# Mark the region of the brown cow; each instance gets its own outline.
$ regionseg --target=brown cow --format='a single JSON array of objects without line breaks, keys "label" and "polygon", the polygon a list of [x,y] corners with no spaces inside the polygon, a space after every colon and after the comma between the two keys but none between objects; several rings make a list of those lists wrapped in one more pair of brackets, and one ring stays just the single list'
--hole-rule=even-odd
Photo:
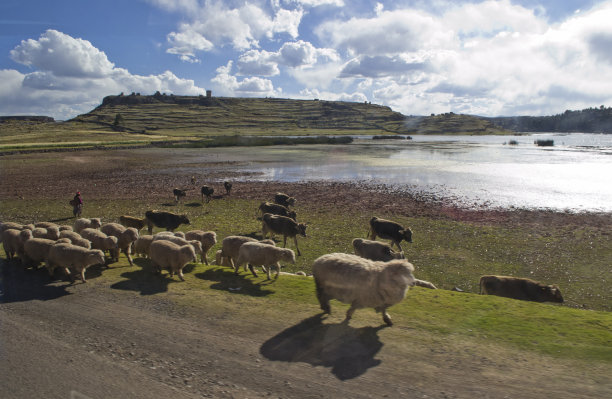
[{"label": "brown cow", "polygon": [[545,285],[531,279],[506,276],[487,275],[480,277],[480,294],[494,295],[516,299],[540,302],[544,302],[549,301],[563,303],[563,298],[558,286],[554,285]]}]

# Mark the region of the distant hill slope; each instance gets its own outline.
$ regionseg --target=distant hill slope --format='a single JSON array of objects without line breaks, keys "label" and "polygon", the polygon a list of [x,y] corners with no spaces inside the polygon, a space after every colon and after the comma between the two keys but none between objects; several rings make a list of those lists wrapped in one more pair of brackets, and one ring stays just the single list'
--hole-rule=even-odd
[{"label": "distant hill slope", "polygon": [[451,113],[427,117],[407,117],[397,112],[392,111],[390,107],[366,103],[332,101],[265,98],[239,98],[165,95],[157,93],[152,96],[142,96],[138,94],[105,97],[101,105],[87,114],[81,115],[71,121],[92,125],[105,126],[138,133],[184,135],[247,134],[284,134],[288,135],[305,134],[362,134],[369,135],[385,133],[390,134],[507,134],[511,132],[497,127],[491,122],[479,117]]},{"label": "distant hill slope", "polygon": [[550,116],[524,116],[506,117],[486,118],[501,127],[519,132],[565,132],[602,133],[612,133],[612,108],[602,106],[598,108],[591,108],[575,111],[566,110],[564,113]]}]

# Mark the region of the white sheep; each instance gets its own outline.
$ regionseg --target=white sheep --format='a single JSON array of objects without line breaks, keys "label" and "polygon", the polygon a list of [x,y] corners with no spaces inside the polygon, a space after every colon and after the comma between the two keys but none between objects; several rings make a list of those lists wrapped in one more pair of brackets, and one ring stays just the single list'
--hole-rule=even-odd
[{"label": "white sheep", "polygon": [[152,242],[154,237],[151,235],[140,235],[137,240],[133,244],[132,249],[132,253],[135,254],[147,257],[149,256],[149,247]]},{"label": "white sheep", "polygon": [[60,226],[55,223],[51,222],[38,222],[33,225],[37,228],[44,228],[46,229],[50,227],[54,227],[58,229],[59,231]]},{"label": "white sheep", "polygon": [[32,238],[32,231],[28,229],[20,230],[10,228],[2,231],[2,244],[8,260],[13,259],[16,255],[21,258],[24,252],[24,245],[26,241]]},{"label": "white sheep", "polygon": [[196,240],[200,242],[202,248],[201,257],[201,261],[208,265],[207,254],[211,247],[217,243],[216,233],[213,231],[192,230],[185,233],[185,240]]},{"label": "white sheep", "polygon": [[55,267],[61,267],[72,280],[74,281],[69,269],[73,269],[76,274],[80,274],[82,283],[85,283],[85,271],[87,267],[98,264],[105,264],[105,259],[104,254],[101,250],[95,249],[88,249],[70,244],[62,243],[51,246],[46,262],[46,267],[52,277]]},{"label": "white sheep", "polygon": [[329,300],[335,299],[352,305],[346,313],[345,323],[349,321],[356,309],[370,307],[383,314],[383,321],[391,327],[392,323],[387,308],[401,301],[410,287],[414,285],[413,266],[405,259],[386,262],[374,261],[350,254],[338,253],[331,253],[318,258],[313,262],[312,270],[315,281],[317,298],[324,313],[330,314],[331,310]]},{"label": "white sheep", "polygon": [[256,242],[246,242],[240,246],[237,261],[235,267],[236,275],[241,265],[245,264],[245,272],[248,266],[255,277],[258,276],[252,267],[260,265],[267,274],[268,281],[271,279],[270,273],[273,266],[276,270],[276,274],[275,278],[278,278],[281,266],[280,261],[290,262],[295,264],[295,254],[293,250],[285,248],[280,248],[273,245]]},{"label": "white sheep", "polygon": [[164,235],[173,236],[179,237],[184,239],[185,237],[185,233],[180,231],[175,232],[169,231],[163,231],[155,234],[154,236],[160,236]]},{"label": "white sheep", "polygon": [[[110,236],[115,236],[118,240],[118,246],[119,250],[125,254],[128,260],[130,265],[133,266],[133,262],[131,256],[131,249],[132,243],[136,241],[139,237],[138,230],[133,227],[126,227],[120,224],[116,223],[107,223],[101,226],[100,231]],[[118,261],[118,252],[117,257],[114,261]]]},{"label": "white sheep", "polygon": [[176,272],[182,281],[185,281],[182,271],[186,264],[196,261],[196,254],[193,245],[186,245],[180,246],[172,242],[165,240],[154,240],[149,247],[149,255],[153,265],[160,274],[162,269],[167,269],[171,278]]},{"label": "white sheep", "polygon": [[172,242],[180,246],[187,245],[191,245],[194,249],[195,253],[202,256],[203,250],[201,242],[197,240],[189,240],[173,235],[163,234],[159,235],[157,234],[153,236],[153,241],[163,240],[167,241]]},{"label": "white sheep", "polygon": [[85,218],[80,218],[76,220],[75,221],[73,229],[73,230],[79,233],[84,229],[87,228],[97,229],[101,227],[101,219],[99,218],[93,218],[89,219]]},{"label": "white sheep", "polygon": [[35,227],[32,225],[25,225],[13,222],[1,222],[0,225],[0,242],[2,242],[2,238],[3,234],[4,231],[10,229],[19,230],[19,231],[27,229],[31,230]]},{"label": "white sheep", "polygon": [[223,255],[223,251],[221,250],[217,250],[216,253],[215,260],[215,264],[222,266],[227,266],[234,267],[229,263],[230,259],[229,257],[224,257]]},{"label": "white sheep", "polygon": [[60,234],[59,227],[55,226],[49,226],[45,228],[43,227],[37,227],[32,230],[32,236],[35,238],[44,238],[52,240],[56,240],[60,238]]},{"label": "white sheep", "polygon": [[61,230],[60,233],[60,238],[65,238],[69,239],[72,244],[75,245],[80,246],[87,249],[91,249],[91,242],[88,240],[84,238],[78,233],[75,232],[71,230]]},{"label": "white sheep", "polygon": [[102,252],[109,250],[111,259],[116,259],[118,256],[118,239],[113,236],[109,236],[102,232],[93,228],[86,228],[80,231],[81,236],[91,242],[91,249],[98,249],[104,251]]},{"label": "white sheep", "polygon": [[376,261],[383,261],[385,262],[396,259],[404,259],[404,255],[403,252],[394,252],[390,245],[386,243],[359,238],[355,238],[352,242],[355,254],[364,258]]},{"label": "white sheep", "polygon": [[45,261],[48,257],[49,251],[52,246],[58,243],[71,243],[70,239],[66,238],[62,238],[56,241],[44,238],[30,238],[24,244],[24,253],[22,259],[23,265],[32,264],[33,268],[36,269],[38,264]]},{"label": "white sheep", "polygon": [[[217,264],[222,265],[227,265],[235,269],[235,261],[238,257],[239,249],[241,245],[247,242],[258,242],[255,238],[244,236],[227,236],[222,241],[222,247],[221,251],[220,259],[217,260]],[[265,243],[272,245],[276,245],[274,241],[270,239],[259,241]]]}]

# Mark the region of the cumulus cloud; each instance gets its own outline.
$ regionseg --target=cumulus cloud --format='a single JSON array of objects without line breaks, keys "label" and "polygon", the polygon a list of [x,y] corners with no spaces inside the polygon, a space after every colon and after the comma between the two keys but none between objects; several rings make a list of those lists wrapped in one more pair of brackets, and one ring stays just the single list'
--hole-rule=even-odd
[{"label": "cumulus cloud", "polygon": [[273,97],[277,96],[281,93],[280,89],[276,90],[270,80],[257,77],[251,77],[240,80],[232,73],[233,62],[229,61],[226,65],[218,67],[216,71],[216,75],[211,81],[215,88],[215,92],[225,96],[264,97],[270,96]]},{"label": "cumulus cloud", "polygon": [[56,30],[47,30],[36,40],[32,39],[24,40],[9,53],[14,61],[32,68],[33,72],[23,73],[13,70],[0,70],[0,114],[32,114],[47,115],[59,119],[67,119],[88,111],[98,105],[104,96],[121,92],[134,92],[151,93],[158,91],[187,95],[204,94],[205,90],[196,86],[193,80],[179,78],[169,70],[157,75],[144,76],[132,74],[126,69],[115,67],[105,54],[86,40],[72,37]]},{"label": "cumulus cloud", "polygon": [[298,28],[304,13],[303,9],[299,8],[291,10],[280,7],[275,7],[271,14],[259,5],[247,2],[236,5],[221,1],[206,1],[201,3],[190,1],[186,1],[175,4],[168,0],[153,0],[152,4],[174,11],[183,11],[190,21],[182,23],[179,27],[178,31],[169,33],[167,39],[169,44],[168,53],[179,55],[182,60],[192,62],[197,60],[196,52],[209,51],[215,48],[229,46],[236,50],[242,51],[259,47],[262,39],[272,40],[279,34],[285,34],[293,38],[298,37]]}]

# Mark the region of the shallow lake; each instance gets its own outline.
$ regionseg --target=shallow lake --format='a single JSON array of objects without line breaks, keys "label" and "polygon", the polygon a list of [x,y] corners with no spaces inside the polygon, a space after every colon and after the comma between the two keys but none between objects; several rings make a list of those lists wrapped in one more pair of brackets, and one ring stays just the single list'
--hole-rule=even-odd
[{"label": "shallow lake", "polygon": [[[379,184],[444,197],[468,206],[536,208],[576,211],[612,211],[612,135],[592,134],[536,134],[520,136],[413,136],[413,140],[375,140],[359,137],[350,145],[309,145],[245,148],[206,149],[207,157],[213,153],[220,160],[244,159],[247,150],[249,162],[227,165],[231,169],[252,175],[248,179],[285,182],[308,181],[334,181]],[[550,147],[535,146],[534,141],[539,139],[554,139],[554,145]],[[509,144],[512,139],[519,144]]]}]

